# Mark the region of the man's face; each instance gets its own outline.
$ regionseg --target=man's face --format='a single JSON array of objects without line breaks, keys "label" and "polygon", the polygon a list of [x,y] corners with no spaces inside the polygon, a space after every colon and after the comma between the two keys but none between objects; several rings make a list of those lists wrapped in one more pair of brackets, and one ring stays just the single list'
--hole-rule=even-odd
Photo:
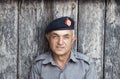
[{"label": "man's face", "polygon": [[53,52],[53,54],[60,56],[60,55],[64,55],[70,53],[71,48],[73,43],[75,40],[76,39],[74,35],[73,30],[57,30],[53,31],[47,34],[46,37],[49,43],[50,47]]}]

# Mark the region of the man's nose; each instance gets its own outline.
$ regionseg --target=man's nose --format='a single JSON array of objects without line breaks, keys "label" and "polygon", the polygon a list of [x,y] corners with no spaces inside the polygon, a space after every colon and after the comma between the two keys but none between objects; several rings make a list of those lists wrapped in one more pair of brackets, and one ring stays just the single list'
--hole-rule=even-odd
[{"label": "man's nose", "polygon": [[60,37],[58,41],[58,44],[63,44],[64,41],[62,37]]}]

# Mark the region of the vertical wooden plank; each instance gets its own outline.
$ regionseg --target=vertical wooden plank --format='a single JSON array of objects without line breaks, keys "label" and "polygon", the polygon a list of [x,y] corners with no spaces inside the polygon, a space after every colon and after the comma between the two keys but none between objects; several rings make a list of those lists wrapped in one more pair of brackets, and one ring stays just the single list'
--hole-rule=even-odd
[{"label": "vertical wooden plank", "polygon": [[20,1],[22,2],[19,2],[19,79],[28,79],[30,67],[31,65],[32,58],[37,52],[38,45],[37,43],[37,39],[35,35],[37,34],[36,17],[36,13],[37,15],[36,8],[36,2],[32,1],[32,2],[27,1],[29,2]]},{"label": "vertical wooden plank", "polygon": [[98,0],[86,0],[88,1],[83,0],[79,0],[79,13],[78,28],[78,51],[80,51],[85,54],[95,59],[97,68],[98,76],[98,78],[96,79],[103,79],[103,54],[104,38],[104,23],[105,11],[104,13],[105,9],[105,1],[103,0],[104,1]]},{"label": "vertical wooden plank", "polygon": [[39,41],[38,42],[38,46],[39,48],[38,49],[39,53],[38,54],[44,53],[44,52],[49,50],[47,40],[44,38],[45,34],[45,29],[48,24],[48,22],[49,24],[52,18],[52,3],[53,2],[49,1],[42,0],[41,2],[37,1],[36,8],[37,6],[36,20],[37,18],[36,23],[37,21],[38,35]]},{"label": "vertical wooden plank", "polygon": [[120,1],[118,0],[107,0],[107,6],[106,21],[106,32],[105,47],[105,79],[120,79]]},{"label": "vertical wooden plank", "polygon": [[16,63],[17,59],[17,39],[18,41],[17,36],[17,23],[18,19],[17,14],[18,14],[17,7],[17,3],[12,2],[8,1],[10,2],[6,1],[5,3],[3,0],[1,4],[0,2],[0,79],[16,79],[17,71],[17,61]]},{"label": "vertical wooden plank", "polygon": [[[53,9],[52,7],[52,13],[53,19],[65,16],[68,16],[74,19],[75,23],[75,32],[77,35],[77,21],[78,7],[78,1],[76,0],[66,0],[68,1],[63,0],[59,0],[57,1],[53,1],[52,3],[53,7],[52,5]],[[77,40],[73,46],[73,50],[77,50]]]}]

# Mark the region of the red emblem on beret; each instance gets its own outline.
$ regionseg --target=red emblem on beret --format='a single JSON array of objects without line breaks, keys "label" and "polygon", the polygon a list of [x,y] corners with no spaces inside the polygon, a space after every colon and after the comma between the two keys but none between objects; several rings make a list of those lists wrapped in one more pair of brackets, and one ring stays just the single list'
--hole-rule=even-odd
[{"label": "red emblem on beret", "polygon": [[69,26],[71,25],[71,22],[69,18],[66,18],[65,23],[68,27]]}]

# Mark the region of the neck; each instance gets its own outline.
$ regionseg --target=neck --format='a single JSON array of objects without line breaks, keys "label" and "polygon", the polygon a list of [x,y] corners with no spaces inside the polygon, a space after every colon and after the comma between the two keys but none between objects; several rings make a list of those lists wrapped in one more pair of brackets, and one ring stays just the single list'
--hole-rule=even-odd
[{"label": "neck", "polygon": [[64,68],[65,65],[68,59],[69,59],[70,53],[66,54],[68,55],[58,55],[60,56],[56,55],[53,55],[53,57],[55,62],[60,68]]}]

